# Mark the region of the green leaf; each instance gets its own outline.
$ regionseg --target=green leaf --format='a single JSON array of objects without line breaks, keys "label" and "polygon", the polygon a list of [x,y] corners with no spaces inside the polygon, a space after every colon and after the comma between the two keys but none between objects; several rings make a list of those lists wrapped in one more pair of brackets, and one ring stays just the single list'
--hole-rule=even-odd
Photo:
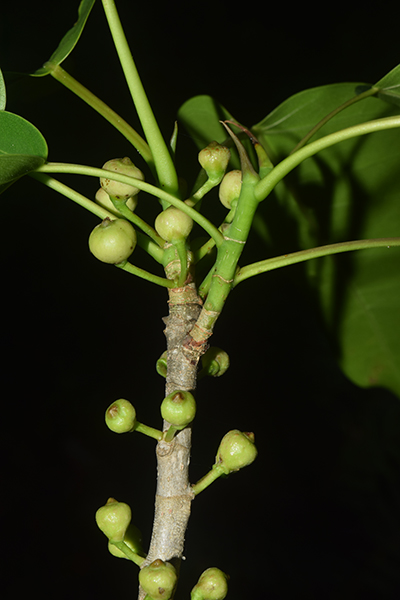
[{"label": "green leaf", "polygon": [[374,87],[380,88],[379,97],[387,101],[395,104],[400,106],[400,64],[393,69],[389,73],[376,83]]},{"label": "green leaf", "polygon": [[86,22],[96,0],[82,0],[78,9],[78,18],[73,27],[65,34],[57,48],[48,61],[42,67],[30,75],[36,76],[43,76],[49,74],[53,68],[63,62],[71,52],[77,43],[81,35]]},{"label": "green leaf", "polygon": [[3,191],[19,178],[40,166],[46,161],[47,155],[47,145],[45,140],[41,133],[30,123],[21,117],[10,112],[2,111],[0,114],[0,129],[1,133],[0,142],[0,193]]},{"label": "green leaf", "polygon": [[6,102],[6,91],[4,79],[1,70],[0,71],[0,111],[4,111],[5,110]]},{"label": "green leaf", "polygon": [[185,102],[180,108],[178,112],[178,118],[183,124],[196,145],[200,149],[204,149],[212,140],[222,144],[227,138],[226,130],[219,121],[233,118],[227,110],[210,96],[204,95],[200,95],[192,98]]},{"label": "green leaf", "polygon": [[[352,139],[333,146],[306,160],[275,188],[275,200],[267,199],[262,207],[271,238],[278,241],[270,252],[282,253],[282,239],[285,245],[283,253],[314,246],[349,240],[398,236],[400,229],[400,130],[394,129]],[[360,386],[384,385],[400,396],[400,337],[397,333],[400,329],[400,251],[394,248],[361,251],[340,256],[314,260],[305,264],[306,276],[314,291],[327,328],[334,342],[340,364],[347,376]],[[275,162],[288,155],[309,130],[328,113],[367,87],[357,83],[331,85],[304,91],[288,99],[252,129]],[[376,97],[369,97],[343,110],[316,132],[313,140],[343,128],[374,119],[397,114],[396,106],[387,103]],[[398,77],[396,69],[378,84],[393,88]]]}]

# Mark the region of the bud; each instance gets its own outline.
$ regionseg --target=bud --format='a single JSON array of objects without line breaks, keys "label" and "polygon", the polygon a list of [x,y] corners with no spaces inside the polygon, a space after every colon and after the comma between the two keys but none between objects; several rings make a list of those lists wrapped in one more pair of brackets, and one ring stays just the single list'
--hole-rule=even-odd
[{"label": "bud", "polygon": [[241,432],[238,430],[232,430],[225,435],[222,440],[218,449],[215,465],[221,467],[226,475],[251,464],[255,459],[257,455],[257,450],[254,443],[254,434],[249,432]]},{"label": "bud", "polygon": [[163,418],[177,429],[180,430],[184,428],[192,422],[196,413],[196,403],[192,394],[187,391],[175,391],[164,398],[164,399],[161,405],[161,414]]},{"label": "bud", "polygon": [[[139,190],[138,188],[132,185],[121,183],[110,179],[106,177],[100,177],[100,186],[110,195],[120,200],[126,200],[132,196],[138,194]],[[124,158],[112,159],[105,163],[102,168],[117,173],[133,177],[137,179],[144,180],[144,175],[132,162],[128,156]]]},{"label": "bud", "polygon": [[136,413],[135,409],[129,401],[124,399],[119,399],[111,404],[106,411],[105,420],[107,425],[110,430],[116,433],[124,433],[133,431],[136,423]]},{"label": "bud", "polygon": [[228,209],[232,209],[239,198],[241,190],[242,182],[242,172],[239,170],[233,170],[227,173],[226,173],[221,182],[219,189],[219,198],[222,204]]},{"label": "bud", "polygon": [[224,175],[230,159],[230,150],[225,146],[219,144],[215,141],[213,141],[205,148],[199,152],[198,159],[200,164],[206,172],[209,179],[214,182],[219,183]]},{"label": "bud", "polygon": [[137,240],[136,232],[131,224],[127,221],[123,219],[119,219],[111,220],[107,218],[94,228],[89,237],[89,248],[93,255],[100,261],[111,264],[117,264],[127,260],[135,248]]},{"label": "bud", "polygon": [[[142,535],[140,531],[134,523],[130,523],[129,527],[128,527],[123,540],[129,547],[132,551],[140,556],[144,556],[145,554],[141,545],[142,539]],[[108,549],[111,554],[116,557],[123,558],[127,559],[128,557],[120,550],[113,544],[109,540],[108,545]]]},{"label": "bud", "polygon": [[[119,216],[121,214],[115,207],[106,191],[101,187],[97,191],[95,196],[95,200],[97,204],[101,206],[107,210]],[[127,200],[126,205],[133,213],[137,205],[138,201],[137,194],[131,197]]]},{"label": "bud", "polygon": [[186,239],[192,230],[193,224],[193,220],[184,212],[172,206],[170,206],[158,215],[155,221],[155,228],[157,232],[162,238],[168,242],[174,242]]},{"label": "bud", "polygon": [[219,569],[214,567],[206,570],[200,577],[198,582],[191,592],[191,600],[223,600],[226,596],[228,592],[227,580],[228,576]]},{"label": "bud", "polygon": [[145,593],[149,595],[152,600],[170,600],[177,582],[177,577],[175,569],[170,563],[164,563],[161,559],[157,559],[149,565],[143,568],[139,573],[139,582]]},{"label": "bud", "polygon": [[96,513],[96,522],[101,531],[110,539],[108,540],[118,542],[124,540],[124,536],[131,520],[131,509],[127,504],[119,502],[113,498],[109,498],[105,506],[98,509]]},{"label": "bud", "polygon": [[219,377],[225,373],[228,369],[230,365],[229,357],[227,353],[221,349],[217,347],[210,347],[202,357],[202,365],[205,370],[209,376],[215,377]]}]

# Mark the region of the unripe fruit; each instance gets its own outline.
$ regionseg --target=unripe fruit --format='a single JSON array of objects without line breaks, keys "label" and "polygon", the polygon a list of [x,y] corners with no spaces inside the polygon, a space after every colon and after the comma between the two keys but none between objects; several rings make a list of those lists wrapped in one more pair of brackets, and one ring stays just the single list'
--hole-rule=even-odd
[{"label": "unripe fruit", "polygon": [[[126,200],[132,196],[138,194],[139,190],[138,188],[132,185],[121,183],[110,179],[106,177],[100,177],[100,186],[111,196],[115,197],[121,200]],[[144,175],[132,162],[128,156],[124,158],[112,159],[105,163],[102,168],[108,170],[121,174],[133,177],[137,179],[144,180]]]},{"label": "unripe fruit", "polygon": [[239,170],[233,170],[227,173],[226,173],[221,182],[219,189],[219,198],[221,202],[226,208],[231,209],[235,203],[239,198],[241,190],[242,182],[242,172]]},{"label": "unripe fruit", "polygon": [[257,450],[254,443],[254,433],[242,432],[238,430],[232,430],[225,435],[222,440],[218,449],[215,466],[222,467],[225,474],[238,470],[252,463],[255,459],[257,455]]},{"label": "unripe fruit", "polygon": [[209,568],[201,575],[198,582],[191,592],[191,600],[224,600],[228,592],[227,579],[229,577],[218,568]]},{"label": "unripe fruit", "polygon": [[114,498],[109,498],[105,506],[98,509],[96,513],[96,521],[98,526],[104,534],[108,537],[110,541],[123,541],[125,533],[131,521],[131,509],[127,504],[116,501]]},{"label": "unripe fruit", "polygon": [[175,391],[164,398],[164,399],[161,405],[161,415],[165,420],[179,430],[184,428],[192,422],[196,413],[196,403],[192,394],[187,391]]},{"label": "unripe fruit", "polygon": [[177,582],[177,577],[175,569],[170,563],[166,563],[159,559],[157,559],[149,565],[143,568],[139,573],[139,582],[145,593],[149,595],[152,600],[170,600]]},{"label": "unripe fruit", "polygon": [[94,228],[89,237],[89,249],[96,258],[103,262],[111,264],[117,264],[127,260],[132,253],[136,245],[137,240],[136,233],[132,225],[127,221],[123,219],[119,219],[111,220],[107,218]]},{"label": "unripe fruit", "polygon": [[[106,191],[101,187],[97,191],[95,197],[96,203],[98,204],[107,210],[119,216],[121,214],[115,207]],[[133,212],[137,206],[138,200],[137,194],[129,198],[126,202],[126,206]]]},{"label": "unripe fruit", "polygon": [[162,238],[168,242],[174,242],[186,239],[192,230],[193,224],[193,220],[184,212],[172,206],[170,206],[158,215],[155,221],[155,228],[157,232]]},{"label": "unripe fruit", "polygon": [[210,347],[202,357],[202,367],[206,370],[208,375],[215,377],[219,377],[225,373],[228,369],[230,365],[229,357],[227,353],[221,349],[217,347]]},{"label": "unripe fruit", "polygon": [[213,141],[205,148],[200,151],[198,155],[198,159],[200,164],[206,172],[209,178],[213,181],[219,182],[222,178],[228,165],[230,158],[230,150],[226,147],[219,144],[215,141]]},{"label": "unripe fruit", "polygon": [[[126,531],[123,541],[128,545],[131,550],[140,556],[144,556],[144,552],[141,544],[142,540],[142,536],[140,531],[137,526],[132,523],[131,522]],[[116,557],[128,559],[126,555],[113,544],[109,540],[108,545],[108,549],[111,554]]]},{"label": "unripe fruit", "polygon": [[135,409],[129,401],[124,399],[119,399],[111,404],[108,408],[105,415],[106,423],[110,430],[116,433],[124,433],[133,431],[136,423],[136,413]]}]

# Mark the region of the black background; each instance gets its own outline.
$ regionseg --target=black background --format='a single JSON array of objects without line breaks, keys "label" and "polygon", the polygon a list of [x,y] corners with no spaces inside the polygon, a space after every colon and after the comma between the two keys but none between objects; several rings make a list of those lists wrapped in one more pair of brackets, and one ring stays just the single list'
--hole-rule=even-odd
[{"label": "black background", "polygon": [[[141,421],[157,427],[164,384],[153,366],[165,347],[161,317],[166,315],[166,292],[97,261],[88,253],[87,238],[97,219],[29,178],[18,182],[2,196],[1,248],[3,291],[2,506],[2,550],[6,562],[4,598],[19,598],[38,593],[43,598],[73,599],[135,597],[137,568],[107,554],[106,541],[95,525],[94,513],[111,495],[128,503],[148,545],[154,499],[155,473],[154,442],[142,436],[116,436],[104,426],[104,410],[115,398],[126,397],[134,403]],[[203,382],[199,385],[191,473],[194,482],[210,468],[220,439],[228,429],[254,430],[260,455],[251,467],[218,483],[195,500],[186,540],[186,561],[183,565],[180,597],[185,598],[204,568],[217,565],[231,575],[229,598],[375,599],[400,597],[399,446],[400,411],[397,399],[384,390],[359,390],[338,372],[330,345],[309,299],[300,294],[295,277],[281,270],[238,286],[215,329],[214,344],[228,350],[233,368],[221,379]],[[342,81],[376,82],[400,61],[396,20],[383,12],[321,5],[314,9],[263,4],[232,6],[222,3],[144,5],[122,0],[117,2],[141,76],[165,136],[169,138],[179,105],[193,94],[207,93],[219,99],[241,123],[255,124],[289,95],[313,86]],[[7,109],[28,118],[43,132],[49,144],[49,160],[101,166],[107,159],[132,153],[128,143],[96,114],[49,77],[9,87]],[[0,28],[1,67],[6,71],[32,71],[41,66],[76,19],[77,3],[13,3],[2,9]],[[63,66],[134,125],[138,126],[99,3],[95,4],[82,39]],[[197,170],[195,148],[182,130],[178,148],[178,162],[193,178]],[[98,186],[93,180],[66,177],[62,179],[92,198]],[[140,212],[152,220],[158,208],[148,197],[140,203]],[[138,251],[140,266],[155,267]]]}]

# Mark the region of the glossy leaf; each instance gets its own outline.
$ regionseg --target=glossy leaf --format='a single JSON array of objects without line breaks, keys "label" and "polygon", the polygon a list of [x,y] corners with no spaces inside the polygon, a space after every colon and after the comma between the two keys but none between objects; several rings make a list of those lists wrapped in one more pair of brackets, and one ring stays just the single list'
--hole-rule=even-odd
[{"label": "glossy leaf", "polygon": [[47,145],[45,139],[36,127],[21,117],[10,112],[2,111],[0,115],[0,193],[21,177],[43,164],[47,157]]},{"label": "glossy leaf", "polygon": [[[300,248],[346,240],[398,236],[400,229],[400,204],[398,200],[400,187],[400,130],[391,130],[346,141],[328,149],[301,164],[287,181],[276,187],[277,200],[282,210],[278,211],[281,219],[288,217],[297,221],[297,243]],[[313,261],[305,266],[309,281],[315,290],[325,322],[334,341],[339,360],[346,374],[360,386],[385,385],[400,396],[400,336],[394,334],[400,327],[400,253],[396,248],[389,251],[371,250]],[[326,114],[366,87],[361,84],[339,84],[305,91],[288,99],[252,130],[276,160],[286,157],[307,132]],[[313,139],[358,123],[395,114],[399,111],[376,97],[371,97],[349,107],[338,114],[318,131]],[[283,221],[274,223],[282,231]],[[394,79],[387,79],[385,83],[393,83]]]},{"label": "glossy leaf", "polygon": [[73,26],[65,35],[55,51],[44,65],[44,66],[32,73],[33,76],[43,76],[49,74],[53,68],[63,62],[71,52],[77,43],[81,35],[86,22],[96,0],[82,0],[78,9],[78,18]]},{"label": "glossy leaf", "polygon": [[1,111],[5,110],[6,102],[6,91],[4,79],[1,70],[0,71],[0,111]]},{"label": "glossy leaf", "polygon": [[382,99],[395,104],[400,105],[400,64],[393,69],[389,73],[376,83],[374,87],[376,87],[380,89],[379,95]]},{"label": "glossy leaf", "polygon": [[[392,130],[352,139],[334,146],[305,161],[276,187],[273,196],[262,203],[255,228],[260,231],[267,226],[267,235],[260,236],[270,248],[260,247],[258,259],[293,251],[346,240],[398,236],[400,229],[400,168],[400,130]],[[400,251],[394,248],[361,251],[340,256],[314,260],[304,264],[305,275],[312,288],[344,372],[360,386],[383,385],[400,395],[400,336],[396,335],[400,328]],[[287,99],[252,129],[275,164],[288,155],[312,128],[330,113],[354,97],[376,86],[380,89],[379,95],[363,99],[337,113],[313,135],[312,140],[353,125],[398,113],[396,106],[400,71],[397,67],[374,86],[363,83],[336,84],[306,90]],[[188,101],[181,109],[179,114],[198,146],[211,136],[221,142],[218,119],[225,110],[209,97],[200,96]]]}]

